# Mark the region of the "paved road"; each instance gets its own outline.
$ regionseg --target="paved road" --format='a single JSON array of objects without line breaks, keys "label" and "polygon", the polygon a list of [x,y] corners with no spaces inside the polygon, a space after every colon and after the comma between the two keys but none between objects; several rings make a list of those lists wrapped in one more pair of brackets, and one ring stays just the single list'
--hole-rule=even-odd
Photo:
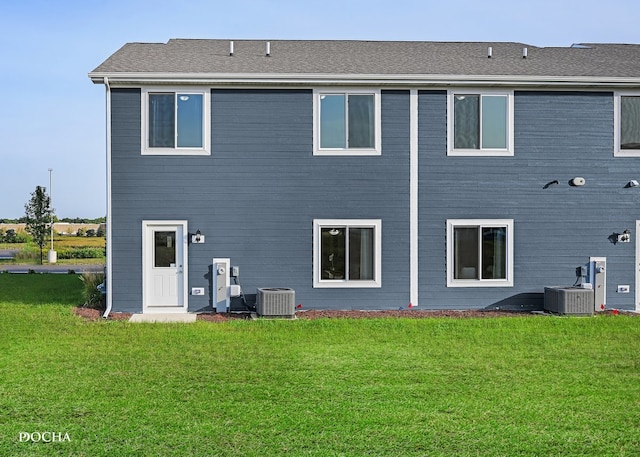
[{"label": "paved road", "polygon": [[20,252],[17,250],[0,250],[0,259],[12,259],[17,252]]},{"label": "paved road", "polygon": [[31,270],[38,273],[50,273],[67,274],[72,269],[75,273],[94,272],[104,273],[104,265],[35,265],[6,265],[0,265],[0,272],[4,271],[14,273],[27,273]]},{"label": "paved road", "polygon": [[[26,265],[0,264],[0,272],[23,273],[27,273],[31,270],[40,273],[64,273],[66,274],[71,270],[77,273],[92,272],[104,272],[104,265],[74,265],[68,264],[60,265],[56,264],[52,265]],[[0,250],[0,259],[12,259],[19,250]]]}]

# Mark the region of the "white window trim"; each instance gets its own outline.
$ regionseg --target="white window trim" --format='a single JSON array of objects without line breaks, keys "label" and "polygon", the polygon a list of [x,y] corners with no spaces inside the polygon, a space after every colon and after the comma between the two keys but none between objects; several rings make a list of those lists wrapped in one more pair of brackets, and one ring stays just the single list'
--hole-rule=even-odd
[{"label": "white window trim", "polygon": [[[313,94],[313,155],[320,156],[377,156],[381,155],[381,91],[378,89],[359,89],[337,88],[329,89],[314,89]],[[362,95],[369,94],[374,95],[374,148],[320,148],[320,95],[349,94]]]},{"label": "white window trim", "polygon": [[[382,223],[380,219],[315,219],[313,222],[313,288],[379,288],[382,286],[381,279],[382,255],[382,235],[381,231]],[[321,242],[321,228],[326,227],[333,227],[338,226],[374,228],[374,280],[350,280],[346,279],[338,280],[325,280],[321,279],[321,258],[320,254]]]},{"label": "white window trim", "polygon": [[[177,155],[181,156],[196,155],[211,155],[211,136],[210,109],[211,105],[210,101],[211,91],[209,88],[201,87],[187,87],[189,88],[170,86],[154,86],[142,88],[141,94],[141,155]],[[181,93],[188,94],[198,94],[203,96],[203,148],[181,148],[177,147],[171,148],[152,148],[148,147],[148,112],[149,106],[148,97],[149,93],[156,93],[159,92]]]},{"label": "white window trim", "polygon": [[[513,219],[447,219],[447,226],[447,287],[513,287],[513,277],[514,251],[513,249],[514,233],[513,229],[514,223]],[[454,265],[453,232],[454,228],[460,226],[495,227],[507,227],[506,279],[454,279]]]},{"label": "white window trim", "polygon": [[[514,156],[514,91],[504,91],[477,89],[470,89],[462,88],[460,89],[448,90],[447,97],[447,156],[468,156],[472,157],[487,156]],[[454,149],[454,95],[466,95],[464,94],[485,96],[486,95],[503,95],[507,96],[507,149]]]},{"label": "white window trim", "polygon": [[640,91],[626,91],[622,92],[615,92],[614,95],[614,157],[640,157],[640,149],[620,149],[620,142],[621,98],[623,96],[633,96],[640,97]]}]

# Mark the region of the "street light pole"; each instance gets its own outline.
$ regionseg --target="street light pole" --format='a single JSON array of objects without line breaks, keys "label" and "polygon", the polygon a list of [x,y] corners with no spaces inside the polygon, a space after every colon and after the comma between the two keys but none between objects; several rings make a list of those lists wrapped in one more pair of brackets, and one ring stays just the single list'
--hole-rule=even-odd
[{"label": "street light pole", "polygon": [[[51,248],[48,255],[48,263],[52,264],[56,263],[57,259],[56,251],[54,249],[54,230],[53,211],[50,217],[52,218],[50,219],[51,225],[50,229],[51,241]],[[49,171],[50,184],[49,188],[50,200],[50,208],[52,204],[52,175],[53,169],[49,167],[48,171]]]},{"label": "street light pole", "polygon": [[[48,171],[49,171],[50,184],[49,188],[50,200],[50,207],[52,204],[52,173],[53,169],[49,167]],[[51,250],[53,250],[53,214],[52,212],[50,216],[51,218]]]}]

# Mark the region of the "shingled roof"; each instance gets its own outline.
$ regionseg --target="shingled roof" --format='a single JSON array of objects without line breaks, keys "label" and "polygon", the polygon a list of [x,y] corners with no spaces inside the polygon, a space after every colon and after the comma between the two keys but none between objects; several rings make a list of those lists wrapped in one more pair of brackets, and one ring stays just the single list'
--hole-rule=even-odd
[{"label": "shingled roof", "polygon": [[632,83],[637,84],[640,80],[640,44],[584,44],[567,47],[539,47],[513,42],[455,42],[268,40],[173,39],[165,43],[127,43],[89,74],[94,82],[103,83],[105,77],[119,81],[149,79],[176,80],[191,78],[201,80],[230,80],[236,78],[281,80],[286,77],[299,80],[316,78],[377,79],[388,81],[439,81],[454,76],[462,80],[483,80],[560,81],[587,80],[593,82]]}]

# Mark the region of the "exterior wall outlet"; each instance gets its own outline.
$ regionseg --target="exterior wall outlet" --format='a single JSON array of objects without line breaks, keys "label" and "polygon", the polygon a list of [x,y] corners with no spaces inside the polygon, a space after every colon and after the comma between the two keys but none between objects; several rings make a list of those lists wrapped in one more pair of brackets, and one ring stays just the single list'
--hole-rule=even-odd
[{"label": "exterior wall outlet", "polygon": [[630,286],[628,285],[618,285],[617,288],[617,292],[620,293],[629,293],[630,291]]},{"label": "exterior wall outlet", "polygon": [[193,287],[191,290],[191,295],[197,296],[201,296],[205,294],[205,289],[202,287]]}]

